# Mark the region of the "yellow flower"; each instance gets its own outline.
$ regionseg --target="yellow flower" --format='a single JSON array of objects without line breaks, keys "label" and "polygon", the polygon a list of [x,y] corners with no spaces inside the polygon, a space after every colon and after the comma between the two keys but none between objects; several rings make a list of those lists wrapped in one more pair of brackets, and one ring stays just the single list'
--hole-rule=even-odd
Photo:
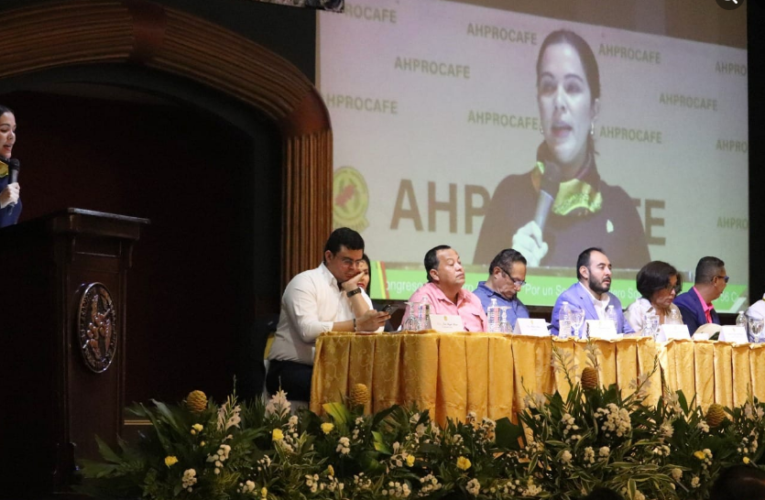
[{"label": "yellow flower", "polygon": [[191,427],[198,432],[201,432],[203,429],[204,428],[203,425],[199,424],[195,424]]},{"label": "yellow flower", "polygon": [[325,434],[329,434],[334,428],[334,424],[330,423],[324,423],[320,425],[322,430]]},{"label": "yellow flower", "polygon": [[179,462],[178,461],[177,457],[173,456],[167,456],[164,460],[166,466],[169,467],[170,467],[175,464]]},{"label": "yellow flower", "polygon": [[749,464],[750,462],[750,461],[749,457],[743,457],[743,463],[745,464]]},{"label": "yellow flower", "polygon": [[327,468],[327,472],[329,476],[334,476],[335,474],[335,473],[334,469],[332,465],[329,465]]},{"label": "yellow flower", "polygon": [[277,428],[278,429],[273,429],[272,434],[272,441],[279,441],[283,440],[284,436],[282,430]]},{"label": "yellow flower", "polygon": [[268,491],[266,487],[263,487],[261,490],[261,497],[265,499],[267,497]]},{"label": "yellow flower", "polygon": [[414,465],[415,461],[415,456],[410,454],[410,455],[407,456],[406,460],[407,466],[411,467]]},{"label": "yellow flower", "polygon": [[205,441],[201,441],[200,444],[200,446],[205,446],[206,444],[206,442]]},{"label": "yellow flower", "polygon": [[470,468],[471,467],[471,463],[469,459],[463,456],[460,456],[457,460],[457,467],[462,470],[466,470]]},{"label": "yellow flower", "polygon": [[706,456],[703,451],[697,451],[693,454],[697,459],[702,460],[703,460],[707,457]]}]

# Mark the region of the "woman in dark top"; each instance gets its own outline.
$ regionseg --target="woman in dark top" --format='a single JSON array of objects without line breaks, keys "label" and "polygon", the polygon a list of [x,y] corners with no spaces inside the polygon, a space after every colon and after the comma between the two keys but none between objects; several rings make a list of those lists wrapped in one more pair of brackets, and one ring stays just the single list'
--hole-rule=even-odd
[{"label": "woman in dark top", "polygon": [[[554,266],[569,267],[572,257],[585,248],[596,246],[605,249],[613,263],[621,268],[639,268],[650,259],[642,223],[634,202],[622,188],[605,183],[600,177],[595,160],[594,127],[600,111],[600,82],[598,66],[592,48],[578,35],[566,29],[549,34],[541,46],[537,64],[537,98],[544,138],[537,150],[537,163],[529,173],[505,177],[495,191],[482,226],[474,259],[477,264],[487,264],[500,250],[509,246],[522,253],[530,266]],[[534,218],[539,201],[547,192],[552,197],[548,214],[543,229]]]},{"label": "woman in dark top", "polygon": [[16,138],[16,123],[14,113],[9,109],[0,105],[0,228],[16,224],[21,212],[20,187],[18,182],[11,183],[10,160],[12,155],[12,151]]}]

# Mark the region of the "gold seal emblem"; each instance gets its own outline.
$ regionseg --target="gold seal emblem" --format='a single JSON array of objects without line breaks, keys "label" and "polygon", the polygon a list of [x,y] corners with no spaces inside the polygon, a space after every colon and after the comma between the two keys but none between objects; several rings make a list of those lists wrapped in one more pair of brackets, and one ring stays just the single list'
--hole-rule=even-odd
[{"label": "gold seal emblem", "polygon": [[118,332],[115,307],[107,287],[100,283],[91,283],[86,287],[79,304],[77,332],[80,349],[86,366],[94,372],[99,373],[106,371],[109,367],[116,353],[118,340]]},{"label": "gold seal emblem", "polygon": [[367,185],[363,177],[355,168],[346,166],[338,169],[334,172],[333,191],[333,228],[348,227],[356,231],[361,232],[369,226],[366,216],[369,202],[369,195]]}]

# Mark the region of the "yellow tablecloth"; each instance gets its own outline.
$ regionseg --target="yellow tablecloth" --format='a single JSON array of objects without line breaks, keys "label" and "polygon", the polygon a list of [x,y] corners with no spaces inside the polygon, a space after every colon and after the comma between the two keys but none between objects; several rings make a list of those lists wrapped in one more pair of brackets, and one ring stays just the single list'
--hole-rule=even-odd
[{"label": "yellow tablecloth", "polygon": [[[312,386],[311,410],[321,414],[323,403],[341,401],[356,383],[365,384],[371,391],[371,401],[365,411],[376,412],[395,404],[428,409],[437,422],[443,425],[448,417],[462,420],[472,410],[479,419],[485,416],[494,419],[513,415],[524,408],[526,394],[560,392],[565,397],[569,390],[567,378],[553,368],[553,344],[575,368],[570,373],[578,378],[586,364],[586,342],[514,335],[465,333],[449,334],[398,334],[358,335],[332,332],[321,336],[317,341]],[[721,342],[672,341],[658,345],[651,339],[637,337],[612,341],[596,340],[601,382],[606,385],[616,383],[626,395],[639,375],[653,373],[648,388],[648,404],[654,404],[662,394],[662,379],[670,390],[683,390],[689,402],[693,398],[704,408],[715,402],[728,406],[744,404],[749,388],[757,398],[765,401],[765,345],[737,345]],[[660,361],[660,369],[653,370],[655,358]]]}]

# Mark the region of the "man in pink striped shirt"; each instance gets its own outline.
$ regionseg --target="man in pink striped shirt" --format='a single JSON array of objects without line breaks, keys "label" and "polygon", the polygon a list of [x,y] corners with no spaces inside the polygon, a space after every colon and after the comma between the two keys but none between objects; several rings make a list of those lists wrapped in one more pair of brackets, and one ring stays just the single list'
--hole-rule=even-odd
[{"label": "man in pink striped shirt", "polygon": [[[446,245],[440,245],[427,252],[424,261],[428,282],[417,290],[410,298],[409,302],[421,302],[426,299],[430,306],[430,314],[459,316],[466,331],[475,332],[483,332],[488,331],[488,324],[486,316],[480,301],[474,294],[462,288],[465,282],[465,273],[458,254],[455,250]],[[407,307],[404,317],[409,316]]]}]

